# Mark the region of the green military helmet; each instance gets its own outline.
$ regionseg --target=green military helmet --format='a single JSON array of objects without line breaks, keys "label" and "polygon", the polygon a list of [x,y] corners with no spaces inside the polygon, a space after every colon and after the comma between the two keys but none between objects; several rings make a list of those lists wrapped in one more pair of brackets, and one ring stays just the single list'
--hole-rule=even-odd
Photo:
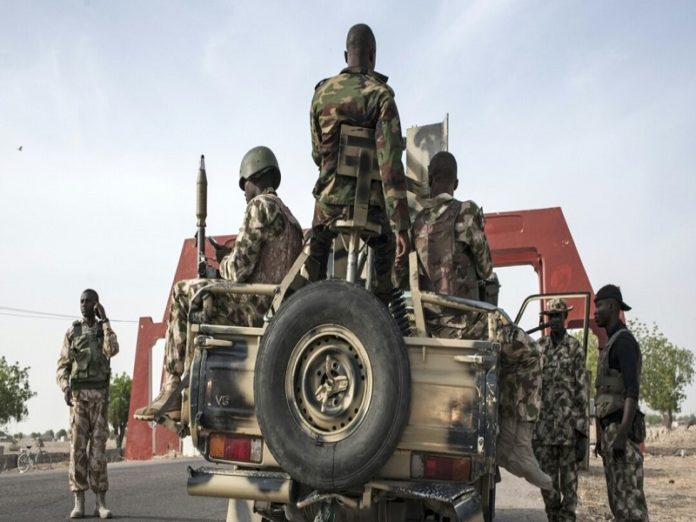
[{"label": "green military helmet", "polygon": [[265,173],[270,170],[274,170],[277,174],[274,183],[274,189],[278,188],[280,181],[280,169],[276,157],[269,147],[262,146],[258,146],[249,150],[243,158],[240,165],[239,180],[240,187],[243,191],[246,180]]}]

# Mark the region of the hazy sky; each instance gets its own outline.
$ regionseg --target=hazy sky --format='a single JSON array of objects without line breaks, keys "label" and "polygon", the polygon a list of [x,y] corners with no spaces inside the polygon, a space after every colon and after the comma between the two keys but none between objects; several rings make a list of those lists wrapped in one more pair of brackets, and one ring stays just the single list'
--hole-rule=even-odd
[{"label": "hazy sky", "polygon": [[[55,364],[63,336],[72,320],[13,316],[7,307],[79,316],[79,295],[86,286],[96,288],[110,318],[135,322],[141,315],[162,318],[183,239],[195,233],[194,193],[198,156],[207,155],[210,234],[235,233],[245,204],[236,180],[240,158],[251,147],[262,143],[274,149],[283,170],[282,195],[305,227],[311,222],[311,191],[317,172],[310,155],[308,109],[315,83],[341,69],[346,30],[357,21],[369,23],[378,41],[377,69],[391,77],[404,128],[450,117],[450,147],[460,165],[459,198],[475,200],[489,212],[561,206],[595,289],[608,282],[620,284],[632,309],[628,317],[656,323],[674,344],[694,349],[691,298],[696,296],[694,221],[696,190],[696,2],[483,1],[479,2],[339,2],[0,1],[0,354],[31,367],[31,386],[39,394],[29,402],[29,417],[9,430],[40,431],[67,426],[68,412],[55,381]],[[503,305],[516,309],[523,295],[537,290],[532,268],[503,269]],[[122,346],[113,370],[132,373],[137,323],[113,322]],[[684,411],[696,413],[696,387],[692,386]]]}]

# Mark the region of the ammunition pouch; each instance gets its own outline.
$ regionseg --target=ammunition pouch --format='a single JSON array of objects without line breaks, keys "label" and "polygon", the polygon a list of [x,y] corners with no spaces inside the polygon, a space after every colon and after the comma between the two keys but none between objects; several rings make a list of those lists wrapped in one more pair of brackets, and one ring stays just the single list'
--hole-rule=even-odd
[{"label": "ammunition pouch", "polygon": [[[632,441],[638,444],[644,442],[646,435],[646,430],[645,417],[644,413],[637,409],[628,434],[628,438]],[[599,421],[603,429],[605,429],[612,424],[621,422],[623,417],[623,410],[619,410],[600,419]]]},{"label": "ammunition pouch", "polygon": [[643,443],[646,437],[646,432],[645,415],[639,410],[637,410],[634,417],[629,435],[629,438],[634,442],[638,444]]}]

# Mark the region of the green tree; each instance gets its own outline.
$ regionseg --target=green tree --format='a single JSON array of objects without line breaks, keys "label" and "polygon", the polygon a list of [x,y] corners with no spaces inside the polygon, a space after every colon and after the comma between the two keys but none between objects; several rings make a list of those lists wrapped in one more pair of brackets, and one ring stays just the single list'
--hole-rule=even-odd
[{"label": "green tree", "polygon": [[121,448],[127,425],[132,383],[132,378],[125,373],[115,376],[110,386],[110,399],[108,411],[108,419],[116,435],[116,440],[117,448]]},{"label": "green tree", "polygon": [[56,432],[56,439],[60,440],[61,439],[64,437],[68,438],[67,437],[67,432],[65,429],[61,429]]},{"label": "green tree", "polygon": [[54,432],[52,429],[48,429],[50,430],[45,431],[41,436],[44,441],[51,441],[55,440],[56,437]]},{"label": "green tree", "polygon": [[0,359],[0,425],[4,425],[13,419],[19,421],[29,413],[26,404],[36,393],[31,391],[29,384],[29,367],[20,367],[18,362],[13,364],[9,364],[3,355]]},{"label": "green tree", "polygon": [[631,320],[628,324],[629,328],[633,333],[640,345],[642,354],[641,397],[649,407],[661,414],[664,426],[671,429],[674,414],[680,412],[681,404],[686,397],[685,388],[692,382],[694,373],[694,355],[690,350],[679,347],[670,342],[654,323],[651,328],[638,320]]}]

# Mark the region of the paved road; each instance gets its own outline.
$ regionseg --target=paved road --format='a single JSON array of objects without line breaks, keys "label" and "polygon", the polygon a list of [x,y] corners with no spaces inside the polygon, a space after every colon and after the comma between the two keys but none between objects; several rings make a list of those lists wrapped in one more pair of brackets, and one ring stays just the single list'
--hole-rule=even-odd
[{"label": "paved road", "polygon": [[[126,519],[136,521],[168,521],[177,522],[226,520],[227,502],[223,499],[195,497],[189,497],[186,491],[187,465],[197,466],[204,461],[197,459],[168,459],[145,462],[128,462],[109,464],[110,491],[107,496],[107,503],[118,519]],[[21,475],[15,472],[0,473],[0,521],[52,521],[65,520],[72,507],[72,499],[67,487],[67,469],[34,471]],[[544,522],[543,504],[539,491],[521,480],[503,471],[503,481],[498,485],[496,522]],[[245,522],[251,520],[247,506],[239,505],[240,521]],[[88,492],[86,506],[89,513],[94,505],[94,496]]]},{"label": "paved road", "polygon": [[[109,464],[110,489],[107,495],[107,504],[118,518],[136,521],[170,521],[175,522],[225,520],[228,503],[223,499],[195,497],[189,497],[186,491],[187,465],[199,466],[202,461],[197,459],[168,459],[143,462],[126,462]],[[15,472],[0,473],[0,521],[54,521],[65,520],[72,507],[72,499],[67,482],[67,468],[54,470],[32,471],[22,475]],[[88,492],[86,505],[88,514],[94,507],[94,495]]]}]

